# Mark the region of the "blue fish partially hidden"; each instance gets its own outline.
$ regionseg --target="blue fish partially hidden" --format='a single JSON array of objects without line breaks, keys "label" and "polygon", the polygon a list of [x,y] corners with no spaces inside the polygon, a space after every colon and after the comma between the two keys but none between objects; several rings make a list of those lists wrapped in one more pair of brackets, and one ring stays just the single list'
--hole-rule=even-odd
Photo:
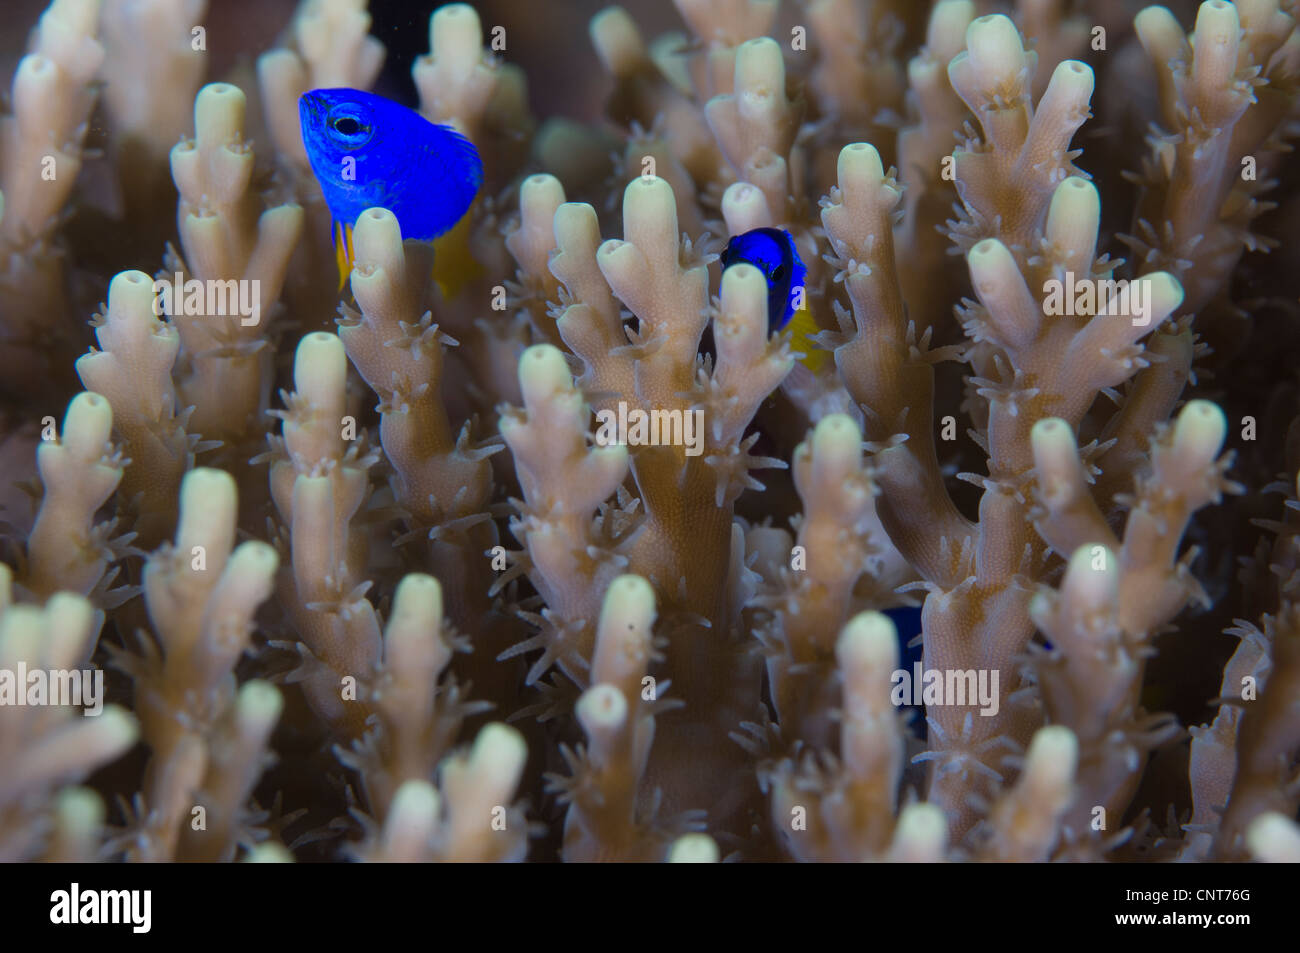
[{"label": "blue fish partially hidden", "polygon": [[302,137],[310,163],[335,222],[334,238],[340,266],[340,288],[352,263],[351,228],[360,214],[370,207],[383,207],[395,214],[404,239],[430,240],[447,232],[461,220],[472,203],[483,181],[483,164],[473,143],[448,126],[431,123],[417,112],[379,96],[352,88],[312,89],[300,97],[299,108]]},{"label": "blue fish partially hidden", "polygon": [[[761,227],[732,237],[720,257],[724,269],[739,264],[749,264],[759,269],[767,279],[769,334],[773,334],[790,326],[792,347],[805,355],[799,362],[815,373],[829,360],[830,352],[814,347],[811,339],[821,331],[809,310],[805,285],[807,269],[799,254],[793,236],[784,229]],[[713,354],[712,330],[706,329],[701,346],[702,353]]]},{"label": "blue fish partially hidden", "polygon": [[[899,652],[899,669],[909,673],[913,672],[915,665],[923,660],[923,648],[921,644],[909,645],[917,636],[922,635],[921,607],[895,607],[882,610],[885,615],[889,617],[896,627]],[[907,707],[918,714],[910,717],[910,729],[915,736],[923,740],[927,737],[928,732],[927,723],[924,717],[924,706],[916,705]]]},{"label": "blue fish partially hidden", "polygon": [[921,608],[904,606],[882,610],[884,614],[894,622],[897,632],[901,667],[910,671],[914,663],[922,660],[922,645],[908,646],[914,638],[922,633]]},{"label": "blue fish partially hidden", "polygon": [[769,334],[784,329],[803,301],[806,268],[796,249],[792,236],[786,230],[766,227],[754,229],[731,238],[720,256],[724,269],[740,263],[750,264],[758,268],[768,280]]}]

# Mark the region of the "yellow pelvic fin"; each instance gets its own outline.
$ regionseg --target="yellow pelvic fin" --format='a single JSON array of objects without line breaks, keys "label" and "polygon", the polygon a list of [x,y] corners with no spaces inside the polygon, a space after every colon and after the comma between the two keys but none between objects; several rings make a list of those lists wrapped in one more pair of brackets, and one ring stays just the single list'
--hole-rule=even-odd
[{"label": "yellow pelvic fin", "polygon": [[794,313],[787,327],[791,334],[791,350],[805,353],[805,357],[799,359],[801,363],[815,373],[819,373],[824,366],[832,359],[832,352],[818,348],[810,339],[822,330],[813,318],[810,310],[806,306]]},{"label": "yellow pelvic fin", "polygon": [[435,255],[433,277],[438,284],[444,298],[449,300],[455,298],[465,285],[481,277],[484,273],[483,268],[471,254],[469,243],[472,215],[467,213],[452,229],[434,241]]},{"label": "yellow pelvic fin", "polygon": [[334,222],[333,235],[339,278],[338,290],[341,294],[352,269],[354,259],[352,243],[352,226],[338,221]]}]

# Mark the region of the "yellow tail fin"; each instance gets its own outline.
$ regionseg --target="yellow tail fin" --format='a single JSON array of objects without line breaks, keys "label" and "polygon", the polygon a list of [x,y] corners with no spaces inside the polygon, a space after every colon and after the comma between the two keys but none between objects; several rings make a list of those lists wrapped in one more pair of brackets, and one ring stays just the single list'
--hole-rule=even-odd
[{"label": "yellow tail fin", "polygon": [[469,246],[471,215],[467,213],[452,229],[434,241],[435,256],[433,275],[444,297],[449,300],[457,296],[464,286],[482,276],[484,270],[471,253]]},{"label": "yellow tail fin", "polygon": [[787,327],[791,332],[791,346],[794,351],[803,352],[806,356],[799,360],[801,364],[818,374],[832,356],[832,352],[818,348],[810,339],[820,333],[821,329],[813,318],[809,309],[805,306],[793,315]]}]

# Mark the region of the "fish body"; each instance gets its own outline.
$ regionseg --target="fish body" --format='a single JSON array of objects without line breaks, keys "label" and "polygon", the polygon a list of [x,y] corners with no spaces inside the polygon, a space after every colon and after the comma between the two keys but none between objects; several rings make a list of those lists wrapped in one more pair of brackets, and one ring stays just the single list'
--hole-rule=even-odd
[{"label": "fish body", "polygon": [[759,269],[768,280],[768,301],[769,333],[774,333],[784,328],[805,301],[804,286],[806,268],[796,249],[792,236],[787,230],[766,227],[754,229],[731,238],[721,256],[724,270],[736,264],[747,263]]},{"label": "fish body", "polygon": [[[895,624],[899,656],[898,670],[909,673],[913,672],[915,666],[923,661],[923,649],[917,637],[922,634],[922,609],[918,607],[908,607],[904,606],[880,610]],[[914,736],[924,740],[928,734],[923,705],[904,706],[908,709],[909,728]]]},{"label": "fish body", "polygon": [[346,87],[306,91],[299,99],[301,132],[307,156],[335,222],[334,235],[340,266],[340,287],[351,266],[351,227],[361,213],[371,207],[387,208],[397,218],[403,239],[431,240],[448,232],[464,217],[483,182],[483,165],[474,144],[449,126],[432,123],[411,109],[371,93]]},{"label": "fish body", "polygon": [[805,282],[807,270],[790,233],[783,229],[762,227],[732,237],[720,257],[724,268],[743,263],[753,265],[763,273],[768,283],[768,307],[769,335],[790,327],[792,348],[805,354],[800,363],[816,373],[830,356],[828,352],[815,347],[808,338],[821,332],[808,308]]},{"label": "fish body", "polygon": [[913,664],[922,660],[921,645],[909,645],[922,631],[922,611],[920,607],[901,606],[881,610],[896,626],[899,650],[900,666],[910,670]]}]

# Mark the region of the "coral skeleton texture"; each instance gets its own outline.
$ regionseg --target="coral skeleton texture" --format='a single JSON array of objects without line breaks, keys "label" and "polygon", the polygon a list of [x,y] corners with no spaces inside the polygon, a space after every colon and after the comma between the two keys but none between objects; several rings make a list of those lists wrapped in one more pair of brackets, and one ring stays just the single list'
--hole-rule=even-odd
[{"label": "coral skeleton texture", "polygon": [[[0,860],[157,861],[1300,861],[1300,172],[1290,150],[1300,127],[1300,5],[1294,0],[1211,0],[1145,7],[1125,0],[680,0],[614,6],[499,0],[411,8],[402,30],[428,36],[428,52],[394,68],[365,0],[262,4],[197,0],[52,0],[27,39],[9,17],[3,47],[18,58],[0,139]],[[398,98],[408,70],[422,116],[464,134],[483,156],[484,185],[463,221],[436,242],[405,240],[394,209],[370,207],[353,223],[351,276],[338,289],[332,223],[300,134],[297,98],[308,89],[350,87]],[[726,240],[758,228],[787,229],[804,264],[811,336],[770,329],[768,277],[755,265],[719,263]],[[653,421],[655,439],[604,439],[603,419]],[[551,91],[547,70],[579,77],[575,102]]]}]

